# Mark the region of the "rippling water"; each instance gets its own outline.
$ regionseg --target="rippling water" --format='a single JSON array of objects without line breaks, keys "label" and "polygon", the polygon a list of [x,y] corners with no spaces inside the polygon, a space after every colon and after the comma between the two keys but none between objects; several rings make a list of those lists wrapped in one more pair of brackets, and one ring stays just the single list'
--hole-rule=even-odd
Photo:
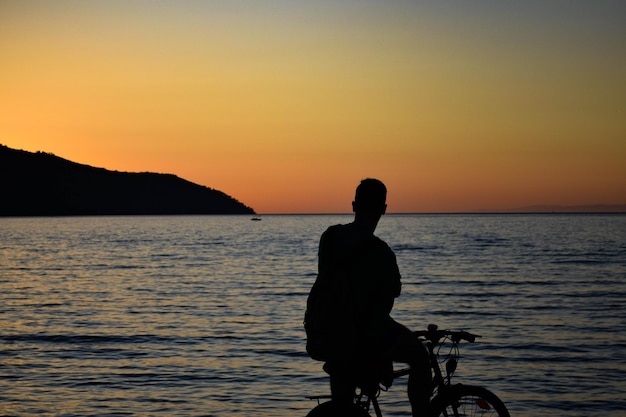
[{"label": "rippling water", "polygon": [[[0,218],[0,416],[95,416],[118,415],[149,416],[303,416],[316,404],[305,396],[328,393],[327,380],[319,364],[305,356],[302,318],[305,299],[315,276],[318,237],[328,225],[352,220],[347,216],[266,216],[258,223],[245,216],[161,217]],[[482,334],[477,343],[463,345],[457,380],[484,385],[500,395],[514,416],[623,416],[626,402],[626,215],[392,215],[383,217],[377,233],[395,250],[403,277],[403,293],[396,303],[394,318],[416,329],[432,323]],[[402,380],[380,398],[385,416],[410,415]]]}]

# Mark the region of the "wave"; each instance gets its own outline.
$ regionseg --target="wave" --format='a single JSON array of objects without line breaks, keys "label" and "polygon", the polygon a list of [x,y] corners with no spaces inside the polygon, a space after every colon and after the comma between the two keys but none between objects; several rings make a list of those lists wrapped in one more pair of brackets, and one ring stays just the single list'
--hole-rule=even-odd
[{"label": "wave", "polygon": [[0,342],[11,343],[23,343],[69,345],[97,345],[120,344],[128,345],[141,344],[188,345],[204,344],[216,340],[229,340],[238,339],[245,340],[245,337],[230,335],[217,336],[213,335],[209,336],[172,336],[145,334],[143,335],[76,335],[54,334],[16,334],[12,335],[0,335]]}]

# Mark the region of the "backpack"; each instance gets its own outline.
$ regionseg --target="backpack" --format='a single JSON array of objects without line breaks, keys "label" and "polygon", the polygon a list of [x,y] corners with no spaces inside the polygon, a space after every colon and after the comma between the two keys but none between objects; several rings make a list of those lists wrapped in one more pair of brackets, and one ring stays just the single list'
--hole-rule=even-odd
[{"label": "backpack", "polygon": [[363,251],[365,247],[370,245],[375,238],[367,240],[352,253],[343,259],[332,262],[328,271],[320,271],[308,295],[304,321],[304,326],[307,338],[306,351],[313,360],[323,361],[349,359],[354,357],[357,347],[357,332],[354,318],[351,281],[349,271],[352,264]]}]

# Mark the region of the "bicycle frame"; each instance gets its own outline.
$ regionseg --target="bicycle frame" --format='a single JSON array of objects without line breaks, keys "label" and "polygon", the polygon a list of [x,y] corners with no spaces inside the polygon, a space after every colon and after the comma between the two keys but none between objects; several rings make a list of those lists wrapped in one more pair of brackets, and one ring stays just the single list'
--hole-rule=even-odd
[{"label": "bicycle frame", "polygon": [[[474,342],[476,338],[481,336],[462,331],[458,331],[438,330],[437,325],[429,325],[427,331],[417,331],[413,333],[427,343],[427,348],[429,355],[431,368],[433,371],[433,382],[430,405],[433,409],[437,409],[449,399],[454,397],[463,386],[460,384],[452,385],[451,380],[452,375],[456,369],[459,354],[458,345],[462,339],[469,342]],[[355,404],[362,408],[365,412],[369,412],[370,407],[374,409],[376,417],[382,417],[382,413],[377,398],[380,392],[363,392],[362,389],[360,393],[355,393]],[[445,340],[449,340],[452,344],[445,360],[441,361],[439,352]],[[411,368],[404,368],[393,372],[393,378],[396,379],[410,374]],[[315,396],[310,398],[319,400],[323,398],[331,398],[331,396]],[[445,362],[445,376],[440,364]]]},{"label": "bicycle frame", "polygon": [[[470,342],[474,342],[476,338],[481,336],[462,331],[456,332],[442,330],[438,330],[437,325],[429,325],[427,331],[419,331],[413,332],[419,337],[424,337],[427,344],[431,368],[433,371],[433,387],[431,393],[431,404],[436,404],[441,403],[446,396],[451,388],[451,378],[456,368],[458,361],[458,345],[461,340],[465,340]],[[441,347],[441,339],[448,338],[452,343],[451,349],[452,353],[451,357],[447,359],[445,377],[441,368],[439,355],[435,348]],[[372,398],[368,398],[373,407],[377,417],[383,417],[376,396]],[[394,380],[407,375],[410,373],[410,368],[404,368],[393,372]]]}]

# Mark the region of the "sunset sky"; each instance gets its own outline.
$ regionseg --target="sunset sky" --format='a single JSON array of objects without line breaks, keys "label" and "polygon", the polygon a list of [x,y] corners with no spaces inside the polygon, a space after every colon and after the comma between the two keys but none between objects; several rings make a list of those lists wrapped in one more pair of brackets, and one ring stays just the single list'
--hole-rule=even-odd
[{"label": "sunset sky", "polygon": [[626,204],[626,0],[428,1],[315,0],[143,1],[12,1],[0,0],[0,144],[23,150],[50,152],[69,160],[113,170],[165,172],[220,190],[263,213],[350,213],[354,187],[365,177],[378,177],[389,186],[389,212],[457,212],[541,205]]}]

